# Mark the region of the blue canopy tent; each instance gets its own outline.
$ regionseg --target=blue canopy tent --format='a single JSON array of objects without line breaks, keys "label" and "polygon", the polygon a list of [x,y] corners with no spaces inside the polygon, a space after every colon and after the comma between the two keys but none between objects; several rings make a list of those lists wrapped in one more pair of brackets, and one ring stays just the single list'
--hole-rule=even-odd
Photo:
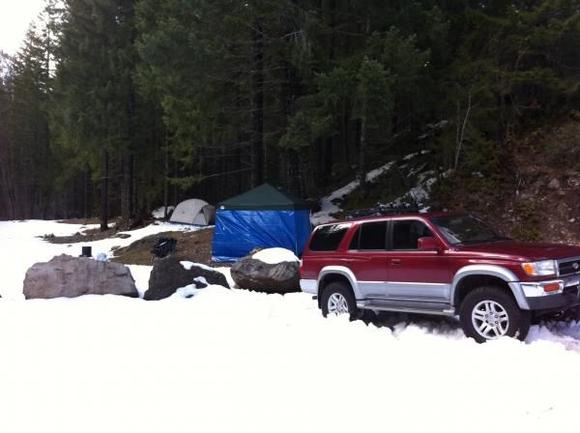
[{"label": "blue canopy tent", "polygon": [[212,246],[212,259],[217,262],[223,262],[234,261],[246,255],[255,248],[264,248],[281,247],[293,251],[298,257],[302,252],[311,232],[310,211],[306,202],[296,198],[268,184],[264,184],[247,192],[219,203],[217,207],[216,223]]}]

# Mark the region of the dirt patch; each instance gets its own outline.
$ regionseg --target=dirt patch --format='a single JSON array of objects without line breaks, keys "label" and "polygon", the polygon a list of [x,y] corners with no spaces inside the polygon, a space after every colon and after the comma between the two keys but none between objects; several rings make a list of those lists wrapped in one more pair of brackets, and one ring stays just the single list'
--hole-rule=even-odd
[{"label": "dirt patch", "polygon": [[94,229],[87,229],[69,236],[57,236],[50,234],[42,236],[43,239],[54,244],[69,244],[87,242],[91,242],[109,238],[120,237],[124,235],[117,234],[117,230],[114,228],[104,231],[102,231],[98,228]]},{"label": "dirt patch", "polygon": [[75,218],[59,220],[58,222],[60,223],[67,224],[74,224],[87,225],[100,224],[100,219],[97,217],[92,217],[90,218]]},{"label": "dirt patch", "polygon": [[137,241],[126,247],[115,250],[113,261],[125,264],[148,265],[153,265],[153,257],[151,253],[151,249],[158,240],[163,237],[169,237],[177,240],[176,257],[181,260],[211,265],[211,244],[213,236],[213,228],[208,228],[190,232],[170,231],[161,233],[146,237]]},{"label": "dirt patch", "polygon": [[[130,224],[125,223],[119,218],[115,218],[110,221],[108,230],[102,231],[98,228],[83,228],[78,232],[69,236],[56,236],[53,234],[47,234],[40,237],[50,243],[59,244],[69,244],[98,241],[103,239],[114,238],[120,238],[124,239],[130,237],[130,234],[122,233],[131,231],[148,225],[153,222],[149,220],[140,220]],[[70,224],[83,224],[81,225],[99,224],[98,218],[92,218],[90,219],[76,219],[60,220],[59,223]]]}]

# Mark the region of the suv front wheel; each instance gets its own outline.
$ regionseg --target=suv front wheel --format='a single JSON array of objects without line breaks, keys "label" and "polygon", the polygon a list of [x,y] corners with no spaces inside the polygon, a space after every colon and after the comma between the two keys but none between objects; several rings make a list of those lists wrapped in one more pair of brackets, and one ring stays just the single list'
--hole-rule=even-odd
[{"label": "suv front wheel", "polygon": [[460,309],[460,320],[465,334],[480,343],[506,336],[524,340],[528,334],[531,320],[530,313],[519,308],[512,296],[501,289],[496,287],[481,287],[469,293],[462,302]]},{"label": "suv front wheel", "polygon": [[349,314],[351,320],[357,320],[360,316],[360,310],[357,308],[354,296],[350,288],[344,283],[339,281],[328,283],[321,293],[320,305],[323,316],[326,317],[329,315],[341,315]]}]

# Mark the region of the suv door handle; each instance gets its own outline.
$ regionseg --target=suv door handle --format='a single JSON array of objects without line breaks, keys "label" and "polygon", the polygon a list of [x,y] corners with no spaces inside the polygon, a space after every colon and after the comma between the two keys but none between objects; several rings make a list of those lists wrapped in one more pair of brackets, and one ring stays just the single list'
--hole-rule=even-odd
[{"label": "suv door handle", "polygon": [[401,259],[391,259],[391,264],[393,265],[397,265],[401,264]]}]

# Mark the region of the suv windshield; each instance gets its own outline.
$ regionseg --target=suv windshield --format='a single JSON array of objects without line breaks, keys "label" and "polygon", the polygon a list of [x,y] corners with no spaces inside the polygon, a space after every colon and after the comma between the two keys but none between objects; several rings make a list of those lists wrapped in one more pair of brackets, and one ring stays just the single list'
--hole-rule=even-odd
[{"label": "suv windshield", "polygon": [[483,221],[471,215],[460,215],[456,216],[449,216],[435,217],[430,220],[437,226],[448,242],[452,244],[481,243],[490,242],[509,239],[497,233]]}]

